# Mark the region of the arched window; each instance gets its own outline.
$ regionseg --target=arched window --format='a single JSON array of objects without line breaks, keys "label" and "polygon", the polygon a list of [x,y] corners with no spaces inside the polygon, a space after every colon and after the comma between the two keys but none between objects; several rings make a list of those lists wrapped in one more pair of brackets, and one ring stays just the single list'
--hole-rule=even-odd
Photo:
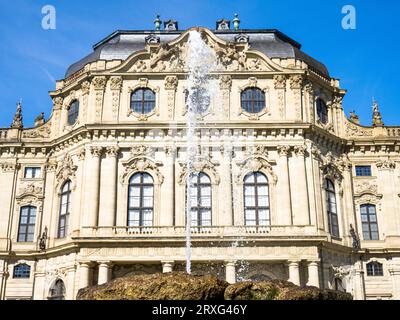
[{"label": "arched window", "polygon": [[316,102],[317,112],[318,119],[322,122],[320,123],[327,124],[328,122],[328,111],[326,103],[320,98],[318,98]]},{"label": "arched window", "polygon": [[267,177],[263,173],[255,172],[247,175],[244,179],[244,197],[245,219],[245,224],[249,226],[265,226],[270,225],[270,216],[269,193],[269,186]]},{"label": "arched window", "polygon": [[19,227],[18,238],[18,242],[33,242],[34,240],[35,229],[36,217],[36,207],[30,206],[25,206],[21,208],[20,215]]},{"label": "arched window", "polygon": [[331,180],[327,179],[325,181],[325,186],[327,205],[328,224],[331,235],[335,237],[339,237],[341,235],[339,234],[338,217],[337,210],[336,195],[334,183]]},{"label": "arched window", "polygon": [[151,175],[146,173],[135,173],[131,178],[129,183],[129,187],[128,220],[128,226],[144,227],[153,225],[154,186],[154,181]]},{"label": "arched window", "polygon": [[364,240],[379,240],[378,224],[377,219],[376,210],[376,206],[371,204],[365,204],[360,207],[362,226],[363,236]]},{"label": "arched window", "polygon": [[69,107],[68,112],[68,124],[71,125],[75,124],[78,118],[79,114],[79,102],[78,100],[74,100]]},{"label": "arched window", "polygon": [[67,234],[68,230],[71,202],[71,181],[67,181],[63,186],[62,188],[61,195],[60,208],[59,217],[58,238],[65,238]]},{"label": "arched window", "polygon": [[30,278],[30,272],[31,268],[29,265],[25,264],[19,264],[14,267],[13,276],[13,278]]},{"label": "arched window", "polygon": [[250,113],[254,114],[259,113],[266,107],[265,94],[261,89],[257,88],[248,88],[241,92],[241,108],[247,112]]},{"label": "arched window", "polygon": [[150,89],[146,88],[142,88],[135,90],[131,95],[131,108],[135,113],[142,114],[147,114],[154,110],[156,101],[156,97],[154,92]]},{"label": "arched window", "polygon": [[210,177],[206,174],[201,172],[199,173],[194,173],[190,175],[188,189],[190,201],[191,226],[212,226],[211,208],[212,196],[211,194],[212,190]]},{"label": "arched window", "polygon": [[367,269],[367,276],[383,276],[383,266],[381,263],[377,262],[371,262],[366,265]]},{"label": "arched window", "polygon": [[60,279],[58,279],[51,288],[49,294],[48,300],[65,300],[65,287],[64,282]]},{"label": "arched window", "polygon": [[195,113],[198,114],[202,114],[208,111],[208,110],[210,106],[211,100],[210,96],[208,92],[205,88],[200,87],[198,88],[194,88],[190,96],[190,101],[189,98],[189,90],[185,90],[185,100],[187,111],[188,109],[189,112],[189,107],[193,108],[194,109],[190,111]]}]

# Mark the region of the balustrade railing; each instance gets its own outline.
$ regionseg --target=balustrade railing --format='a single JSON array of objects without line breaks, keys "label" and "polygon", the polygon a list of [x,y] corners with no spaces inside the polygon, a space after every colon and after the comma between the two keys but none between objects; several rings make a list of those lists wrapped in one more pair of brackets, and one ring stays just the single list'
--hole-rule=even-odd
[{"label": "balustrade railing", "polygon": [[[193,237],[235,237],[258,236],[282,237],[319,236],[318,230],[312,226],[211,226],[209,227],[192,227],[191,232]],[[127,237],[136,237],[140,238],[151,237],[184,237],[186,233],[185,226],[156,227],[133,227],[126,226],[122,227],[86,227],[82,228],[77,237],[96,237],[101,238],[114,237],[118,238]]]}]

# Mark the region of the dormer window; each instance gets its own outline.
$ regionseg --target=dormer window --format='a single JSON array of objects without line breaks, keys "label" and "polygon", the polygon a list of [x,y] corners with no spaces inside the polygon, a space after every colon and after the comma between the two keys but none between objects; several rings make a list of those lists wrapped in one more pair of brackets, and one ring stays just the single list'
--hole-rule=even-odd
[{"label": "dormer window", "polygon": [[174,31],[178,30],[178,22],[175,20],[166,20],[168,21],[164,21],[164,29],[167,31]]},{"label": "dormer window", "polygon": [[153,34],[150,35],[145,38],[146,45],[147,44],[159,44],[160,42],[160,37],[157,36]]},{"label": "dormer window", "polygon": [[216,25],[216,29],[219,30],[229,30],[230,28],[230,21],[225,19],[221,19],[217,21]]},{"label": "dormer window", "polygon": [[326,124],[328,123],[328,109],[326,103],[320,98],[318,98],[316,102],[317,113],[318,119],[321,123]]}]

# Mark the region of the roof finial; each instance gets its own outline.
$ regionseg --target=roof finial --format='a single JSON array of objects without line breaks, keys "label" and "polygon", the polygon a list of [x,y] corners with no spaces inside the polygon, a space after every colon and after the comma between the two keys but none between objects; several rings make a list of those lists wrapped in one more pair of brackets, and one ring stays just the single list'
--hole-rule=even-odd
[{"label": "roof finial", "polygon": [[239,31],[240,21],[238,17],[238,15],[237,12],[234,16],[233,22],[234,26],[234,28],[237,32],[238,29]]},{"label": "roof finial", "polygon": [[374,127],[380,127],[384,126],[384,122],[382,121],[382,117],[380,112],[379,109],[379,105],[377,101],[373,98],[373,117],[372,122]]},{"label": "roof finial", "polygon": [[12,122],[11,127],[13,129],[22,129],[23,127],[22,107],[22,97],[19,102],[17,104],[17,110]]},{"label": "roof finial", "polygon": [[154,22],[155,26],[155,30],[157,31],[161,31],[160,30],[161,23],[160,16],[158,13]]}]

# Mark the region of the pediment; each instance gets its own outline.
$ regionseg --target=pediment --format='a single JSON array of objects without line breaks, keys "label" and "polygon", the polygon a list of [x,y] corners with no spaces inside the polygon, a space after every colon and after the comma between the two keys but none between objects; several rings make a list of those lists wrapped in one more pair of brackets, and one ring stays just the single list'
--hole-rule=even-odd
[{"label": "pediment", "polygon": [[264,54],[255,50],[250,50],[247,42],[227,42],[218,38],[210,30],[203,28],[195,28],[186,31],[173,41],[166,43],[154,43],[148,42],[146,49],[135,53],[128,58],[125,62],[111,71],[115,73],[183,73],[188,72],[187,59],[189,49],[188,45],[190,32],[195,30],[201,33],[201,37],[205,42],[215,53],[217,62],[216,73],[221,72],[285,72],[283,68],[275,63]]}]

